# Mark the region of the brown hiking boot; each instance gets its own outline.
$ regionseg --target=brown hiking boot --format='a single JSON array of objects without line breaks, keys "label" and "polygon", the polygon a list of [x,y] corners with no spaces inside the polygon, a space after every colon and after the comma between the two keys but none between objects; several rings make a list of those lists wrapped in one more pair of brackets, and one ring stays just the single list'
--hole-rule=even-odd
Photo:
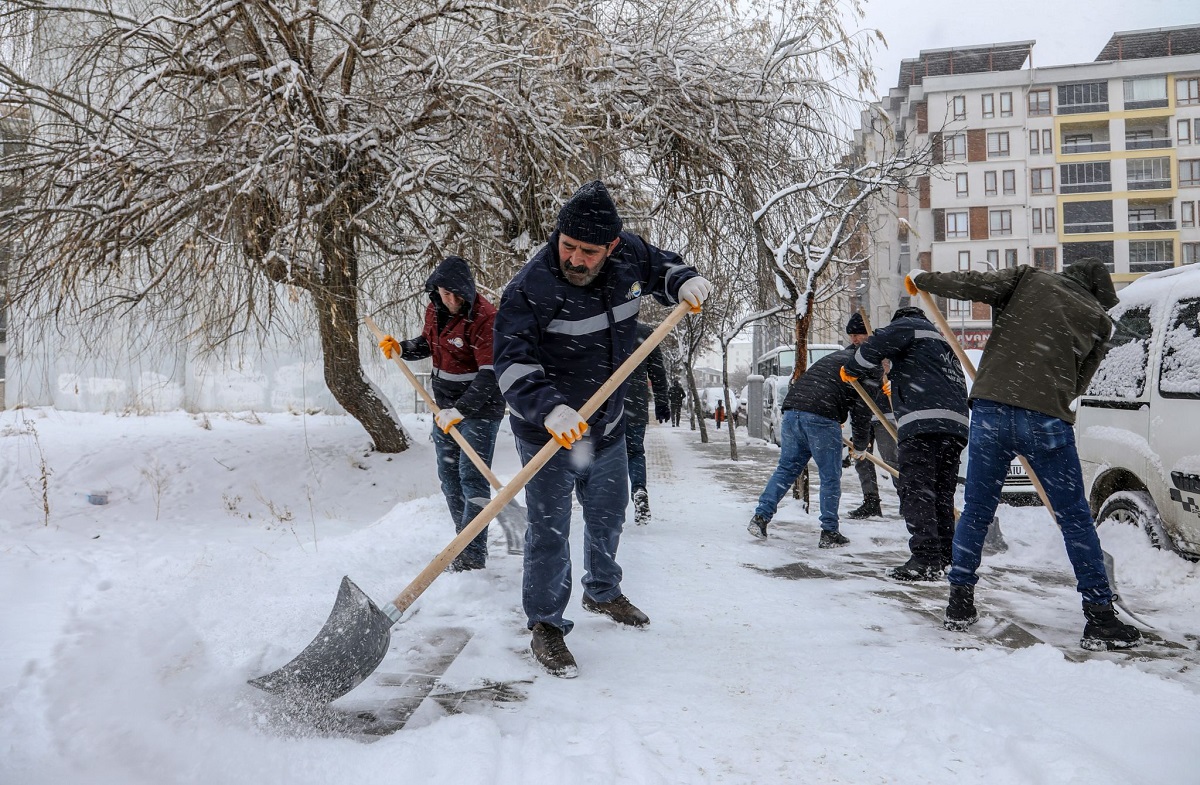
[{"label": "brown hiking boot", "polygon": [[566,646],[563,631],[549,624],[538,622],[532,629],[531,651],[539,664],[550,674],[562,678],[575,678],[578,674],[577,664],[572,654]]},{"label": "brown hiking boot", "polygon": [[582,603],[582,607],[589,612],[605,615],[620,624],[639,628],[650,624],[648,616],[631,603],[624,595],[620,595],[612,600],[605,602],[596,601],[585,594]]}]

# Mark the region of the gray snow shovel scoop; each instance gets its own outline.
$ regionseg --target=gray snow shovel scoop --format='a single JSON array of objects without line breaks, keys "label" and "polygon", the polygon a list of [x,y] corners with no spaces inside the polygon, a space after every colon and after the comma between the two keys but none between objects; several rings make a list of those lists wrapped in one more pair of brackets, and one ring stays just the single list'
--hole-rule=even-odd
[{"label": "gray snow shovel scoop", "polygon": [[[505,533],[509,554],[522,554],[527,517],[525,509],[514,499],[497,516]],[[452,426],[449,430],[450,435],[482,475],[486,478],[494,490],[501,490],[502,484],[483,459],[461,434],[457,428]],[[412,386],[422,397],[432,413],[436,416],[440,410],[433,398],[399,355],[394,355],[392,359],[404,374]],[[369,314],[363,318],[365,324],[379,342],[386,336]],[[468,501],[481,507],[486,506],[488,499],[473,498]]]},{"label": "gray snow shovel scoop", "polygon": [[[344,577],[333,608],[327,620],[312,642],[294,659],[279,669],[249,681],[251,685],[283,697],[290,702],[311,706],[330,702],[346,694],[370,675],[384,658],[390,646],[390,629],[448,565],[551,458],[561,446],[552,438],[522,469],[399,595],[381,609],[348,578]],[[682,302],[652,333],[578,411],[586,420],[600,408],[632,372],[690,310],[690,306]]]}]

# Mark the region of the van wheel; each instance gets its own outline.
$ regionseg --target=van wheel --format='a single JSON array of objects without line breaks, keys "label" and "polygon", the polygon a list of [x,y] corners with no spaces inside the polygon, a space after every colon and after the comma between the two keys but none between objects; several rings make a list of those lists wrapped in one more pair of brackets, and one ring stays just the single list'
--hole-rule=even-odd
[{"label": "van wheel", "polygon": [[1165,532],[1157,509],[1150,495],[1143,491],[1120,491],[1108,497],[1101,507],[1096,519],[1097,526],[1110,522],[1134,526],[1143,530],[1153,548],[1172,550],[1170,541]]}]

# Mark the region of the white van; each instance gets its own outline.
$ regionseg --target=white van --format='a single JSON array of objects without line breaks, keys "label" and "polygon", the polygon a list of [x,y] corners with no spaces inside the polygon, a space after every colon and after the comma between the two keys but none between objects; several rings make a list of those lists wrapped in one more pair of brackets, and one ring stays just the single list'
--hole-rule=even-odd
[{"label": "white van", "polygon": [[1171,548],[1187,558],[1200,559],[1200,264],[1148,274],[1119,292],[1120,303],[1109,312],[1117,325],[1110,350],[1081,401],[1077,418],[1077,440],[1088,498],[1097,523],[1120,522],[1144,528],[1154,546]]}]

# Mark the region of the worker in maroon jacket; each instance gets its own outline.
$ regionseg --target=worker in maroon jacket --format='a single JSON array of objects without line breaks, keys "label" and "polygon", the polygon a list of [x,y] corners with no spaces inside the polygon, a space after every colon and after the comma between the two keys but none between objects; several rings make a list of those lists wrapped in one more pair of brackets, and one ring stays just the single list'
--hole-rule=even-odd
[{"label": "worker in maroon jacket", "polygon": [[[432,357],[432,385],[434,398],[440,409],[432,433],[438,461],[439,479],[457,532],[461,532],[482,510],[470,500],[490,498],[490,484],[448,433],[453,426],[490,467],[497,435],[505,408],[493,368],[493,326],[496,307],[478,293],[468,263],[458,256],[446,257],[427,280],[425,287],[430,299],[421,336],[400,342],[387,335],[379,344],[389,359],[395,351],[408,361]],[[486,564],[488,532],[486,528],[451,562],[451,571],[482,569]]]}]

